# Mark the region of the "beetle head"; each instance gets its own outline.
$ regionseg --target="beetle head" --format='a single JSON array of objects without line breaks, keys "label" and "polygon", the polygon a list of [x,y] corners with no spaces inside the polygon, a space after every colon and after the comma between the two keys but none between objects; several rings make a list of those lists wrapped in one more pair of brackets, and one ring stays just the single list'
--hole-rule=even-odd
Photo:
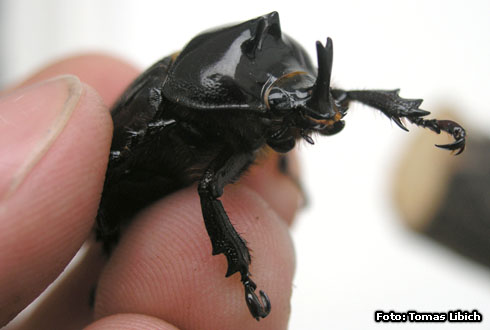
[{"label": "beetle head", "polygon": [[316,44],[318,65],[318,73],[316,79],[306,72],[302,71],[298,71],[286,74],[273,82],[267,90],[265,97],[265,101],[267,105],[272,111],[280,113],[284,115],[294,109],[299,109],[299,113],[307,127],[326,135],[335,134],[343,128],[344,124],[340,119],[344,116],[344,110],[336,103],[334,98],[331,94],[330,85],[333,56],[333,47],[331,38],[327,38],[325,48],[318,40]]},{"label": "beetle head", "polygon": [[239,24],[205,32],[192,39],[172,63],[163,87],[163,95],[169,100],[191,108],[212,110],[219,109],[239,109],[269,115],[304,129],[314,130],[327,135],[333,130],[338,130],[341,115],[329,90],[333,54],[332,43],[329,38],[325,47],[317,41],[318,72],[312,64],[305,50],[296,42],[281,31],[278,12],[273,12]]}]

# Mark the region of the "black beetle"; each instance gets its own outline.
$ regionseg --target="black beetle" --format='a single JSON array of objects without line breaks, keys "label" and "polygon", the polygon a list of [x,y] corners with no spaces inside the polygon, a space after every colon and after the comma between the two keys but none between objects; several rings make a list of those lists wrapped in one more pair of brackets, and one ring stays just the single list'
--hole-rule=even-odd
[{"label": "black beetle", "polygon": [[456,141],[450,144],[437,146],[462,153],[465,146],[465,130],[458,124],[449,120],[423,119],[430,112],[419,109],[422,99],[404,99],[398,96],[398,90],[365,90],[347,91],[330,87],[333,53],[332,40],[328,38],[325,46],[316,42],[318,70],[311,62],[304,49],[281,31],[278,12],[272,13],[239,24],[202,33],[190,41],[181,52],[164,58],[148,69],[132,83],[113,108],[114,135],[104,188],[97,218],[97,234],[107,248],[117,240],[121,224],[129,220],[135,213],[156,200],[174,191],[197,181],[203,217],[212,245],[212,255],[224,253],[228,262],[227,277],[239,271],[245,291],[245,299],[252,316],[258,320],[269,315],[271,304],[266,294],[260,290],[260,300],[255,293],[256,285],[250,278],[249,269],[251,258],[245,242],[232,226],[219,198],[222,194],[224,186],[237,180],[252,163],[261,149],[267,146],[280,153],[289,152],[301,138],[312,144],[311,134],[332,135],[342,130],[349,102],[357,101],[379,110],[405,130],[400,118],[405,118],[412,123],[439,133],[444,131],[452,135]]}]

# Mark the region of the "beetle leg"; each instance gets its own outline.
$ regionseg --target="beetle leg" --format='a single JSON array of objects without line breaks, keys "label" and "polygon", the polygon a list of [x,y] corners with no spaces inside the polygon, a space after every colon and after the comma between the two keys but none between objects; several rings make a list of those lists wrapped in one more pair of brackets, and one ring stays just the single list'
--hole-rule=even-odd
[{"label": "beetle leg", "polygon": [[377,109],[384,113],[387,117],[394,121],[402,130],[409,131],[402,122],[400,118],[406,118],[412,123],[425,128],[428,128],[439,134],[442,130],[452,135],[455,140],[453,143],[444,145],[435,145],[438,147],[450,150],[455,150],[459,149],[456,155],[461,153],[464,150],[466,133],[463,127],[457,123],[449,120],[425,119],[420,118],[431,113],[418,108],[423,100],[421,99],[405,99],[398,96],[399,90],[360,90],[346,91],[338,89],[333,89],[332,94],[341,107],[347,107],[349,101],[357,101]]},{"label": "beetle leg", "polygon": [[241,280],[244,286],[246,303],[253,317],[258,320],[267,316],[271,310],[270,302],[266,294],[260,290],[261,301],[255,293],[256,285],[250,278],[249,267],[251,260],[250,254],[245,242],[236,231],[230,221],[222,204],[218,199],[223,193],[224,186],[232,181],[236,178],[251,164],[255,157],[253,153],[236,153],[227,151],[220,154],[210,165],[201,179],[198,186],[198,190],[201,202],[202,212],[206,228],[212,244],[212,254],[215,255],[222,253],[226,256],[228,264],[227,272],[225,276],[228,277],[237,272],[241,273]]},{"label": "beetle leg", "polygon": [[430,112],[418,108],[423,100],[421,99],[406,99],[402,98],[398,95],[399,91],[398,89],[395,90],[356,90],[350,91],[336,90],[332,90],[332,93],[338,102],[342,105],[347,105],[349,101],[357,101],[366,105],[370,106],[379,110],[396,123],[401,129],[408,131],[399,118],[406,117],[418,117],[430,114]]}]

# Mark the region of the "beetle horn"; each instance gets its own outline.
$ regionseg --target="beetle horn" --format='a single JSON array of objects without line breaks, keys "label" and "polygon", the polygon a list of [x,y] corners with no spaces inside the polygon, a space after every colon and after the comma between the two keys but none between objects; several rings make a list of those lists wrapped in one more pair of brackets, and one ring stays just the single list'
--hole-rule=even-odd
[{"label": "beetle horn", "polygon": [[246,56],[250,58],[254,58],[257,50],[261,48],[264,32],[266,28],[266,19],[263,17],[259,17],[257,21],[252,37],[243,42],[241,46],[242,51]]},{"label": "beetle horn", "polygon": [[251,38],[243,42],[242,46],[242,51],[246,56],[250,58],[254,58],[256,53],[257,49],[261,49],[263,40],[267,34],[272,36],[277,39],[281,39],[282,35],[279,19],[279,14],[276,12],[272,12],[268,14],[257,19],[255,27],[253,31],[251,31],[252,35]]},{"label": "beetle horn", "polygon": [[330,105],[329,95],[332,65],[333,61],[333,47],[331,38],[327,38],[326,46],[324,48],[320,41],[316,42],[318,65],[318,74],[313,89],[312,95],[309,103],[311,108],[315,109],[316,115],[322,118],[330,118],[335,114]]},{"label": "beetle horn", "polygon": [[276,38],[281,38],[282,34],[280,25],[279,16],[278,12],[274,11],[266,15],[267,19],[267,28],[266,28],[268,33]]}]

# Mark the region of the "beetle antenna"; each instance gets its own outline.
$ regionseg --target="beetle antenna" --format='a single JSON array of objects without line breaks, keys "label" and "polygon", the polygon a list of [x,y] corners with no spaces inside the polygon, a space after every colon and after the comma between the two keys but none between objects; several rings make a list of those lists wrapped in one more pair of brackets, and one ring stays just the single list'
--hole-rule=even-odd
[{"label": "beetle antenna", "polygon": [[307,142],[312,145],[314,145],[315,144],[313,139],[308,134],[306,131],[307,130],[301,129],[300,132],[300,136]]},{"label": "beetle antenna", "polygon": [[320,41],[316,42],[318,69],[318,75],[313,90],[312,96],[310,102],[319,112],[319,116],[324,116],[331,112],[330,106],[329,95],[330,84],[333,59],[333,47],[331,38],[327,38],[326,46],[324,48]]}]

